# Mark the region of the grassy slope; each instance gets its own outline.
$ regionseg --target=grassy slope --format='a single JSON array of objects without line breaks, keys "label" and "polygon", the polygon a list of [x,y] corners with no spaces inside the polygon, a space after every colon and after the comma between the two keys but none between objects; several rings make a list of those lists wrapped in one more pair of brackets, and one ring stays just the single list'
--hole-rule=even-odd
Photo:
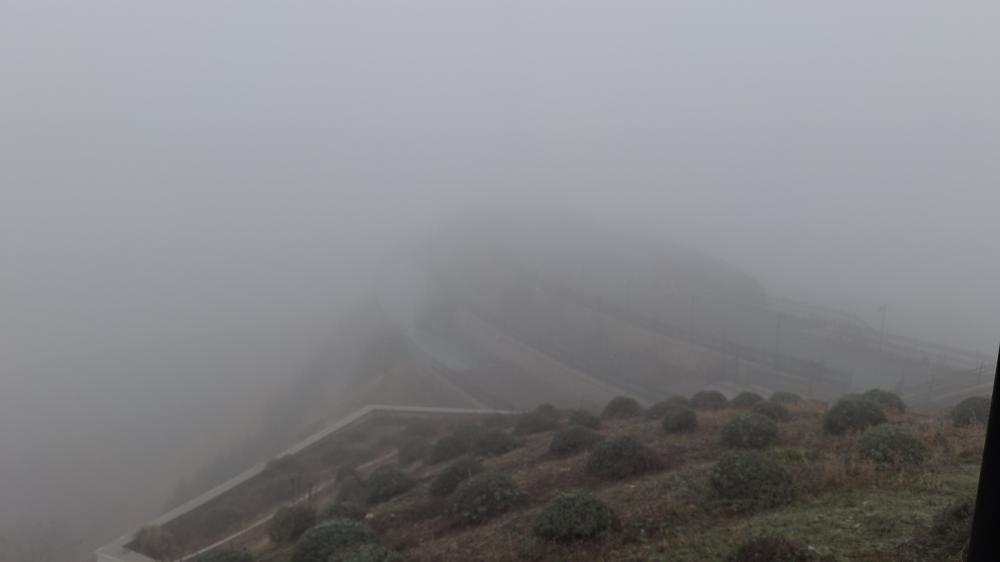
[{"label": "grassy slope", "polygon": [[[438,562],[460,561],[567,560],[701,561],[719,560],[738,543],[763,533],[780,533],[802,542],[834,560],[904,560],[898,547],[925,529],[934,513],[960,496],[974,491],[978,475],[975,453],[982,440],[982,431],[956,430],[939,421],[915,416],[899,416],[893,421],[907,425],[933,448],[933,458],[922,469],[904,474],[880,472],[849,454],[852,437],[828,437],[818,430],[823,406],[810,402],[797,407],[793,419],[782,426],[780,455],[789,459],[806,452],[812,460],[785,461],[795,480],[796,501],[780,508],[743,515],[730,514],[713,499],[708,489],[708,474],[723,449],[718,443],[718,429],[734,412],[699,412],[699,430],[687,435],[664,434],[656,420],[638,419],[606,423],[600,431],[604,435],[633,434],[665,460],[666,470],[622,482],[598,482],[583,472],[586,454],[554,459],[546,452],[551,432],[523,438],[523,446],[501,457],[483,460],[486,465],[510,473],[525,495],[517,509],[476,528],[454,529],[443,515],[441,502],[430,498],[424,485],[388,503],[370,507],[370,521],[389,545],[404,552],[411,561]],[[619,513],[624,529],[604,540],[570,545],[550,545],[532,537],[531,522],[548,500],[559,490],[582,487],[593,491]],[[280,562],[288,557],[274,552],[265,541],[254,548],[265,559]],[[444,465],[410,470],[425,485]]]}]

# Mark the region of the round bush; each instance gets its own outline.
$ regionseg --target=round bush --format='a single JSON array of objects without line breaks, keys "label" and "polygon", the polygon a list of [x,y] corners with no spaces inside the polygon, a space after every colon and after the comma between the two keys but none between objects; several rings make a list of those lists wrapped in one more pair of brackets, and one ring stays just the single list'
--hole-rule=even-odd
[{"label": "round bush", "polygon": [[783,391],[779,391],[772,394],[768,401],[785,405],[799,402],[801,399],[800,395],[791,392]]},{"label": "round bush", "polygon": [[710,474],[710,485],[716,497],[729,504],[731,508],[739,511],[776,506],[791,500],[791,477],[781,464],[760,452],[752,451],[731,451],[723,454]]},{"label": "round bush", "polygon": [[975,498],[970,496],[959,499],[933,516],[931,526],[925,540],[932,549],[945,555],[952,555],[962,550],[969,538],[973,513],[975,508]]},{"label": "round bush", "polygon": [[368,526],[356,521],[345,519],[332,519],[323,522],[306,531],[296,543],[291,558],[291,562],[327,562],[331,555],[342,550],[351,548],[365,544],[376,544],[380,541],[377,536]]},{"label": "round bush", "polygon": [[617,523],[617,519],[613,511],[605,504],[587,492],[580,491],[561,494],[545,507],[535,522],[533,530],[536,535],[550,540],[565,541],[593,538],[610,531]]},{"label": "round bush", "polygon": [[322,513],[320,519],[325,520],[329,519],[344,518],[359,521],[365,519],[367,512],[359,507],[349,503],[336,503],[327,507]]},{"label": "round bush", "polygon": [[672,408],[690,408],[690,402],[687,398],[679,396],[674,396],[658,402],[649,407],[646,412],[647,417],[652,418],[661,418],[666,412]]},{"label": "round bush", "polygon": [[607,418],[625,418],[637,416],[641,413],[642,408],[636,400],[630,397],[622,396],[618,396],[611,399],[602,411],[602,417]]},{"label": "round bush", "polygon": [[429,443],[426,440],[419,438],[405,440],[397,449],[397,460],[401,466],[408,466],[421,459],[426,457],[430,449]]},{"label": "round bush", "polygon": [[348,549],[339,551],[330,556],[327,562],[405,562],[405,558],[397,552],[390,550],[379,544],[365,544]]},{"label": "round bush", "polygon": [[315,524],[317,516],[314,510],[304,506],[288,506],[276,511],[270,522],[268,530],[271,540],[276,543],[286,543],[295,541],[307,530]]},{"label": "round bush", "polygon": [[432,481],[429,487],[430,493],[435,496],[444,497],[450,494],[464,481],[484,470],[483,466],[478,461],[468,458],[464,458],[456,461],[438,474]]},{"label": "round bush", "polygon": [[990,398],[978,396],[965,399],[951,409],[951,417],[954,425],[958,427],[965,427],[973,425],[984,425],[988,423],[991,403]]},{"label": "round bush", "polygon": [[572,426],[554,434],[548,450],[555,455],[569,455],[588,450],[602,440],[602,435],[581,426]]},{"label": "round bush", "polygon": [[735,448],[765,448],[774,444],[778,437],[778,428],[775,422],[770,418],[756,413],[744,413],[735,416],[722,427],[721,434],[721,441],[725,446]]},{"label": "round bush", "polygon": [[549,403],[543,403],[535,408],[535,412],[550,418],[555,421],[559,421],[561,417],[561,412],[553,405]]},{"label": "round bush", "polygon": [[435,464],[455,458],[468,452],[468,445],[466,441],[457,436],[452,435],[440,438],[434,443],[429,460],[429,464]]},{"label": "round bush", "polygon": [[857,442],[858,450],[863,457],[879,464],[896,466],[907,465],[918,465],[924,462],[929,454],[929,449],[923,442],[901,427],[883,424],[867,429]]},{"label": "round bush", "polygon": [[569,415],[568,420],[570,424],[596,430],[600,427],[600,418],[597,416],[585,410],[574,410]]},{"label": "round bush", "polygon": [[886,417],[878,404],[862,397],[852,396],[846,396],[837,401],[831,409],[826,412],[823,419],[823,427],[830,434],[841,434],[851,431],[860,431],[872,426],[886,422]]},{"label": "round bush", "polygon": [[753,539],[743,544],[727,557],[724,562],[818,562],[822,559],[817,554],[811,551],[807,547],[783,537],[775,536],[766,536]]},{"label": "round bush", "polygon": [[764,401],[756,404],[751,408],[751,412],[756,414],[765,416],[776,421],[783,421],[789,419],[790,414],[787,408],[779,402]]},{"label": "round bush", "polygon": [[642,445],[632,437],[624,436],[618,436],[607,440],[599,444],[589,456],[586,466],[587,472],[598,477],[609,479],[621,479],[641,474],[659,468],[660,464],[654,453]]},{"label": "round bush", "polygon": [[133,549],[156,560],[172,560],[181,554],[182,548],[180,543],[172,532],[160,526],[145,526],[137,532],[133,541]]},{"label": "round bush", "polygon": [[662,426],[666,432],[682,432],[694,430],[697,426],[697,416],[694,410],[688,407],[678,406],[672,406],[663,413]]},{"label": "round bush", "polygon": [[730,404],[732,407],[746,409],[753,407],[756,404],[763,401],[763,397],[756,393],[752,392],[742,392],[731,400]]},{"label": "round bush", "polygon": [[374,504],[384,502],[408,491],[416,486],[416,481],[397,469],[391,468],[386,468],[375,471],[367,481],[368,494],[367,498],[369,503]]},{"label": "round bush", "polygon": [[483,522],[507,510],[514,505],[518,498],[517,488],[509,476],[495,471],[485,471],[475,475],[461,483],[453,493],[449,496],[447,510],[449,516],[456,525],[471,525]]},{"label": "round bush", "polygon": [[195,558],[195,562],[254,562],[253,557],[247,552],[242,550],[222,549],[220,550],[214,550],[201,555]]},{"label": "round bush", "polygon": [[513,431],[514,435],[529,435],[551,430],[557,426],[558,422],[552,418],[537,412],[528,412],[518,416]]},{"label": "round bush", "polygon": [[480,435],[477,439],[475,445],[475,449],[478,454],[489,457],[502,455],[519,447],[516,439],[506,432],[498,430],[490,430]]},{"label": "round bush", "polygon": [[717,410],[726,408],[728,405],[728,401],[724,394],[718,391],[712,390],[696,392],[691,398],[691,406],[697,409]]},{"label": "round bush", "polygon": [[906,412],[906,406],[903,400],[897,394],[881,389],[871,389],[862,394],[862,397],[870,400],[880,405],[884,411],[891,411],[901,413]]}]

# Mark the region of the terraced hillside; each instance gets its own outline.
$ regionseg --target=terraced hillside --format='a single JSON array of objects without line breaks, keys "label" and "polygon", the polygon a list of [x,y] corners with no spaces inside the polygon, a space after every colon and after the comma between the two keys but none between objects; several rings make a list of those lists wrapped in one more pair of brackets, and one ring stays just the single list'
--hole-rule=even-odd
[{"label": "terraced hillside", "polygon": [[[709,391],[644,407],[629,398],[615,398],[601,411],[558,410],[547,405],[515,418],[497,418],[432,430],[417,422],[377,441],[397,446],[376,465],[366,464],[363,471],[342,470],[336,485],[310,499],[302,515],[309,521],[289,535],[275,532],[233,545],[242,560],[261,562],[402,561],[418,562],[580,561],[725,561],[776,560],[885,561],[957,561],[966,539],[970,497],[975,491],[984,434],[982,401],[962,405],[953,414],[936,417],[908,413],[894,395],[881,391],[846,397],[831,405],[782,393],[764,401],[749,393],[730,400]],[[205,556],[232,556],[238,554],[217,552]]]}]

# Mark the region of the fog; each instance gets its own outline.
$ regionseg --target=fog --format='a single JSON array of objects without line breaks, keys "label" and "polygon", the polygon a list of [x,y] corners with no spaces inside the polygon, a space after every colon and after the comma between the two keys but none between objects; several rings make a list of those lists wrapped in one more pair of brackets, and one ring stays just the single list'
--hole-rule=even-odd
[{"label": "fog", "polygon": [[885,304],[888,331],[993,353],[1000,331],[995,209],[1000,208],[1000,74],[995,72],[1000,4],[913,2],[811,4],[774,2],[722,6],[657,2],[346,2],[275,4],[258,2],[51,2],[0,0],[0,516],[0,528],[15,540],[39,521],[55,521],[82,551],[123,533],[157,512],[173,483],[249,432],[266,401],[306,368],[351,306],[364,296],[382,261],[472,215],[514,230],[525,215],[577,219],[700,250],[754,276],[768,292],[852,311],[875,325]]}]

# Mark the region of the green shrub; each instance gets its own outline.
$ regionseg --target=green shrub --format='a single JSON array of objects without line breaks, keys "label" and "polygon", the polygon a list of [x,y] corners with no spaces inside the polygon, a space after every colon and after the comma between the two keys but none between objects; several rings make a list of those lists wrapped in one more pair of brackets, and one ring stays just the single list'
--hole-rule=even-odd
[{"label": "green shrub", "polygon": [[735,408],[747,409],[752,407],[756,404],[761,402],[765,399],[758,394],[753,392],[741,392],[730,401],[730,405]]},{"label": "green shrub", "polygon": [[637,416],[641,413],[642,409],[640,405],[635,399],[625,396],[616,396],[608,402],[602,411],[602,418],[625,418]]},{"label": "green shrub", "polygon": [[554,434],[548,450],[555,455],[569,455],[588,450],[602,440],[602,435],[581,426],[572,426]]},{"label": "green shrub", "polygon": [[537,412],[528,412],[518,416],[513,431],[514,435],[529,435],[551,430],[557,426],[558,422],[552,418]]},{"label": "green shrub", "polygon": [[924,462],[929,454],[929,449],[923,442],[901,427],[884,424],[868,428],[859,439],[857,443],[858,450],[863,457],[879,464],[896,466],[911,465],[918,465]]},{"label": "green shrub", "polygon": [[498,430],[491,430],[481,434],[477,439],[475,445],[475,449],[478,454],[489,457],[494,456],[499,456],[517,448],[518,444],[516,439],[506,432]]},{"label": "green shrub", "polygon": [[926,540],[934,551],[946,556],[955,554],[962,550],[970,536],[972,519],[975,507],[975,498],[969,496],[958,500],[937,513],[933,518]]},{"label": "green shrub", "polygon": [[467,442],[457,436],[452,435],[439,438],[434,444],[431,451],[429,459],[429,464],[435,464],[455,458],[464,454],[469,451],[469,446]]},{"label": "green shrub", "polygon": [[776,461],[757,451],[730,451],[724,453],[712,471],[710,477],[710,485],[716,497],[726,503],[733,509],[739,511],[776,506],[788,502],[792,498],[791,478],[788,472]]},{"label": "green shrub", "polygon": [[775,536],[766,536],[753,539],[738,547],[735,551],[725,558],[725,562],[819,562],[821,558],[806,547],[783,537]]},{"label": "green shrub", "polygon": [[697,426],[697,416],[694,410],[688,407],[680,406],[672,406],[663,413],[662,426],[666,432],[682,432],[694,430]]},{"label": "green shrub", "polygon": [[379,544],[365,544],[348,549],[339,551],[330,556],[327,562],[405,562],[405,558],[397,552],[390,550]]},{"label": "green shrub", "polygon": [[327,562],[331,555],[340,551],[365,544],[377,544],[379,540],[377,535],[365,524],[347,519],[332,519],[323,522],[306,531],[294,546],[291,562]]},{"label": "green shrub", "polygon": [[743,413],[735,416],[722,427],[721,434],[721,440],[724,446],[735,448],[765,448],[775,443],[778,437],[778,428],[774,420],[768,417],[753,413]]},{"label": "green shrub", "polygon": [[783,421],[789,419],[790,414],[787,408],[782,404],[778,402],[768,401],[764,401],[756,404],[751,408],[751,412],[760,415],[765,416],[776,421]]},{"label": "green shrub", "polygon": [[182,547],[180,543],[172,532],[160,526],[146,526],[139,530],[134,537],[132,544],[133,549],[155,560],[173,560],[181,554]]},{"label": "green shrub", "polygon": [[791,392],[783,391],[778,391],[773,393],[769,399],[769,401],[776,403],[785,405],[799,402],[801,399],[800,395]]},{"label": "green shrub", "polygon": [[690,402],[687,398],[680,396],[674,396],[658,402],[649,407],[646,412],[647,417],[655,419],[656,418],[660,418],[669,410],[673,408],[688,408],[691,406]]},{"label": "green shrub", "polygon": [[427,457],[430,447],[429,443],[425,440],[421,438],[413,438],[405,440],[397,449],[397,460],[401,466],[408,466],[421,459]]},{"label": "green shrub", "polygon": [[769,457],[782,462],[791,463],[803,463],[812,461],[818,459],[820,456],[819,452],[813,449],[800,447],[775,447],[768,450],[766,453]]},{"label": "green shrub", "polygon": [[862,394],[862,397],[877,403],[886,411],[891,411],[901,413],[906,412],[906,406],[903,400],[897,394],[881,389],[871,389]]},{"label": "green shrub", "polygon": [[519,495],[516,487],[510,477],[502,473],[494,471],[483,471],[462,482],[453,493],[449,496],[447,510],[449,516],[454,523],[460,525],[471,525],[483,522],[511,508],[517,500]]},{"label": "green shrub", "polygon": [[290,506],[279,509],[271,519],[268,530],[271,540],[276,543],[284,543],[296,541],[302,534],[316,523],[316,512],[311,508],[304,506]]},{"label": "green shrub", "polygon": [[984,425],[988,422],[991,403],[990,397],[977,396],[964,399],[951,409],[951,417],[955,426],[960,427],[965,427],[973,425]]},{"label": "green shrub", "polygon": [[836,402],[832,408],[825,413],[823,420],[823,426],[826,431],[832,434],[841,434],[851,431],[860,431],[872,426],[886,422],[886,417],[878,404],[862,397],[852,396],[845,396]]},{"label": "green shrub", "polygon": [[550,418],[557,422],[561,419],[562,415],[560,411],[553,405],[549,403],[543,403],[535,408],[535,412]]},{"label": "green shrub", "polygon": [[536,535],[550,540],[565,541],[593,538],[608,532],[617,525],[617,519],[613,511],[605,504],[587,492],[580,491],[561,494],[545,507],[536,520],[533,529]]},{"label": "green shrub", "polygon": [[194,559],[197,562],[254,562],[253,558],[248,552],[241,550],[222,549],[211,551],[201,555]]},{"label": "green shrub", "polygon": [[320,519],[324,520],[329,519],[343,518],[358,521],[365,519],[367,512],[363,509],[350,503],[336,503],[327,507],[322,513]]},{"label": "green shrub", "polygon": [[468,458],[464,458],[456,461],[439,473],[432,481],[429,487],[430,493],[435,496],[444,497],[452,493],[462,482],[484,470],[483,466],[478,461]]},{"label": "green shrub", "polygon": [[570,412],[568,420],[571,425],[576,425],[595,430],[600,428],[600,418],[597,416],[585,410],[575,410]]},{"label": "green shrub", "polygon": [[661,466],[654,453],[642,445],[632,437],[624,436],[619,436],[607,440],[599,444],[589,456],[586,466],[587,472],[598,477],[609,479],[622,479],[654,470]]},{"label": "green shrub", "polygon": [[728,407],[728,399],[721,392],[713,390],[698,391],[692,396],[690,401],[693,408],[698,409],[716,410]]},{"label": "green shrub", "polygon": [[368,490],[368,502],[374,504],[386,501],[404,493],[410,490],[416,486],[417,482],[399,470],[394,468],[384,468],[378,470],[373,473],[366,483]]}]

